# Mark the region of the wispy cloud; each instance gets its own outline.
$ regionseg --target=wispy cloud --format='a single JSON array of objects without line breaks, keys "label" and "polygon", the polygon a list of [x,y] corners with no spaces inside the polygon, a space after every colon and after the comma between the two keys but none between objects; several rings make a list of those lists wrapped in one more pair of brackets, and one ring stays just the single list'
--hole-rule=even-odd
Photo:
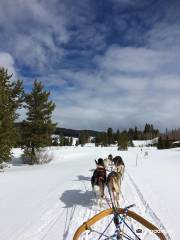
[{"label": "wispy cloud", "polygon": [[15,67],[15,63],[13,57],[8,53],[0,52],[0,67],[5,67],[3,68],[8,69],[8,73],[11,74],[13,74],[13,79],[16,79],[17,75]]},{"label": "wispy cloud", "polygon": [[36,77],[52,92],[52,99],[57,103],[54,118],[62,127],[104,129],[110,126],[115,128],[132,126],[136,125],[141,126],[146,122],[151,122],[162,128],[169,127],[179,127],[179,111],[180,103],[179,99],[180,83],[180,70],[179,66],[180,36],[179,30],[180,24],[180,2],[174,0],[173,4],[168,1],[156,0],[145,1],[117,0],[110,1],[82,0],[77,0],[75,5],[73,0],[60,1],[56,0],[50,1],[46,0],[42,1],[37,0],[27,1],[17,0],[13,2],[9,0],[1,0],[0,7],[0,28],[1,32],[0,39],[0,63],[25,80],[25,86],[29,88]]}]

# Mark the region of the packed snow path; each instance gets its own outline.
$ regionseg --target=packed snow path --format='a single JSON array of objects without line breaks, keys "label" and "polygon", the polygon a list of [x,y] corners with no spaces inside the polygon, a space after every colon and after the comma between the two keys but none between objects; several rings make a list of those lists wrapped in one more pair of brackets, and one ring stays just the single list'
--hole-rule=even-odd
[{"label": "packed snow path", "polygon": [[[177,214],[179,208],[178,201],[180,197],[174,189],[177,201],[171,206],[173,202],[172,197],[169,203],[170,212],[160,204],[165,193],[161,190],[156,196],[152,195],[158,190],[156,188],[152,189],[155,185],[155,180],[160,189],[167,187],[175,181],[169,178],[169,184],[164,184],[162,178],[164,171],[166,174],[172,163],[167,162],[165,157],[162,164],[162,159],[158,161],[161,157],[160,152],[154,149],[148,149],[148,157],[138,148],[131,149],[127,152],[117,152],[115,147],[107,148],[83,147],[64,147],[62,148],[51,148],[48,153],[52,155],[53,161],[48,164],[39,166],[24,166],[18,163],[19,152],[15,151],[16,158],[12,167],[0,174],[0,211],[1,215],[0,220],[0,239],[3,240],[51,240],[70,240],[78,226],[91,217],[99,211],[94,205],[94,198],[91,190],[90,181],[92,172],[95,167],[94,159],[101,157],[106,157],[109,153],[122,156],[126,165],[127,170],[122,185],[123,199],[121,199],[121,206],[123,207],[135,202],[136,206],[133,210],[151,221],[163,229],[167,234],[167,238],[179,239],[180,233],[177,225],[180,218],[180,214],[172,215],[167,216],[166,211],[170,214],[175,208]],[[176,161],[180,155],[180,151],[169,151],[165,153],[171,157],[171,161],[179,167]],[[163,173],[157,179],[156,172],[156,168],[163,169]],[[152,177],[151,181],[143,182],[144,175],[148,179]],[[172,177],[174,173],[177,181],[179,180],[175,170],[172,174]],[[154,166],[155,159],[158,165]],[[167,203],[165,198],[164,200],[165,207]],[[102,224],[97,228],[101,230]],[[105,208],[107,203],[103,203]],[[173,192],[170,187],[169,191]],[[149,190],[146,186],[150,186]]]}]

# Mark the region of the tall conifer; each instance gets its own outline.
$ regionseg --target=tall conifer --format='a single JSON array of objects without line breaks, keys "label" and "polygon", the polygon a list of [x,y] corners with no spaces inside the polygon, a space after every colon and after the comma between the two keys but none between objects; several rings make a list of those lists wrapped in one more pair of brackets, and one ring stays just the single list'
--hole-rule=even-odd
[{"label": "tall conifer", "polygon": [[55,104],[50,100],[49,101],[50,92],[45,90],[41,82],[36,81],[35,79],[34,83],[33,88],[31,93],[25,95],[25,106],[27,110],[27,119],[23,123],[23,133],[24,155],[24,159],[26,163],[31,164],[38,163],[38,159],[36,157],[36,151],[38,151],[43,147],[51,145],[52,139],[51,137],[54,131],[56,124],[52,123],[51,116],[52,118],[52,113],[55,108]]},{"label": "tall conifer", "polygon": [[18,80],[19,81],[12,81],[11,79],[12,75],[8,75],[8,71],[3,68],[0,68],[0,164],[4,161],[9,161],[11,158],[11,150],[14,145],[15,147],[16,139],[16,131],[14,125],[15,120],[18,118],[18,114],[17,114],[16,110],[20,107],[23,100],[23,92],[22,81]]}]

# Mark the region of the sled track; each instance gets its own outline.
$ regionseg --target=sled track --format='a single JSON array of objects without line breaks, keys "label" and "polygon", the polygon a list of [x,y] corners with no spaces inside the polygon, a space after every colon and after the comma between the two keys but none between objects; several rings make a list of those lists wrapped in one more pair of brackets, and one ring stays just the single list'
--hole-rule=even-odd
[{"label": "sled track", "polygon": [[[153,221],[164,234],[165,235],[167,240],[173,240],[167,232],[165,227],[162,222],[154,212],[151,208],[141,192],[127,171],[126,172],[125,177],[123,183],[124,181],[124,188],[126,188],[130,189],[130,190],[127,195],[126,191],[122,193],[122,200],[121,205],[125,207],[126,206],[131,204],[135,202],[137,203],[136,208],[137,213],[150,220]],[[81,206],[77,206],[76,212],[73,217],[74,218],[78,217],[77,216],[77,212],[79,212],[79,219],[74,220],[74,224],[76,225],[75,229],[73,225],[73,221],[69,223],[69,228],[73,228],[75,231],[78,226],[79,226],[85,221],[104,209],[109,208],[108,203],[106,200],[105,203],[102,209],[100,209],[95,205],[82,208]],[[91,190],[89,183],[84,181],[80,181],[80,184],[82,188],[85,192]],[[139,228],[137,224],[130,221],[131,228],[132,227],[135,232],[136,228]],[[104,219],[104,220],[102,224],[107,225],[108,223],[108,219]],[[70,239],[70,235],[74,232],[70,231],[66,239]],[[97,225],[97,230],[102,231],[102,227]],[[109,196],[108,195],[107,190],[106,192],[106,196]],[[114,231],[113,230],[113,228],[109,229],[110,230]],[[146,237],[146,233],[144,233],[145,235]],[[109,197],[106,199],[108,200]]]},{"label": "sled track", "polygon": [[142,203],[145,208],[145,213],[148,213],[158,227],[163,232],[166,237],[167,240],[172,240],[172,239],[168,233],[165,226],[163,224],[159,217],[158,217],[149,205],[147,201],[145,199],[143,195],[138,187],[132,178],[127,171],[126,169],[126,174],[130,181],[137,193],[139,197],[142,202]]}]

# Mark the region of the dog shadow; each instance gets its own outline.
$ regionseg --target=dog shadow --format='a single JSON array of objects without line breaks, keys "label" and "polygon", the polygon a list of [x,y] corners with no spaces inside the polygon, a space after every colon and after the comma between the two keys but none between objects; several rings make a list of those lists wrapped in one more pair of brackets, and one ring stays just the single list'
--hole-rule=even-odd
[{"label": "dog shadow", "polygon": [[88,177],[82,175],[78,175],[77,177],[78,179],[74,181],[91,181],[91,179],[92,178]]},{"label": "dog shadow", "polygon": [[72,190],[67,190],[63,192],[63,193],[59,199],[61,201],[65,204],[65,207],[63,208],[70,208],[74,206],[79,205],[85,207],[89,206],[89,207],[93,206],[93,199],[94,197],[92,191],[86,191],[84,192],[80,190],[76,190],[74,189]]}]

